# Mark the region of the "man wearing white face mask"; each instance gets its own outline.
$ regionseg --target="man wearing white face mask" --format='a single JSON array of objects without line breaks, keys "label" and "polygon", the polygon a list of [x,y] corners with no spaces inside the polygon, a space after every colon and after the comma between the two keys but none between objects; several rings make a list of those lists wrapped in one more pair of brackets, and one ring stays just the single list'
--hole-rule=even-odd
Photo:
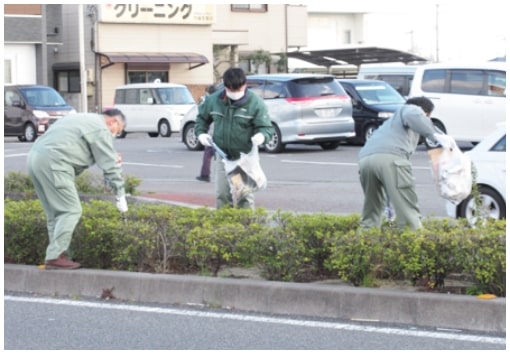
[{"label": "man wearing white face mask", "polygon": [[49,244],[46,251],[45,264],[45,269],[74,269],[79,268],[80,264],[69,259],[69,248],[74,230],[79,221],[82,211],[80,200],[75,183],[75,177],[94,164],[103,170],[104,177],[108,181],[116,196],[116,206],[120,213],[127,212],[128,208],[125,195],[124,183],[119,157],[114,148],[113,138],[124,129],[124,117],[121,111],[117,109],[106,110],[102,115],[85,113],[70,114],[57,120],[33,145],[28,156],[28,172],[38,197],[41,202],[47,218],[47,227],[49,239]]},{"label": "man wearing white face mask", "polygon": [[[247,90],[246,77],[242,69],[238,68],[230,68],[223,75],[224,90],[220,90],[212,94],[199,106],[195,129],[195,133],[203,146],[210,146],[211,139],[226,153],[229,160],[238,160],[241,153],[249,153],[253,145],[260,145],[268,142],[274,132],[265,103],[261,98],[249,90]],[[216,186],[216,207],[233,206],[233,199],[224,166],[220,158],[215,158]],[[252,193],[236,202],[238,207],[254,209],[254,197]],[[207,133],[212,122],[214,125],[214,131],[212,137]]]}]

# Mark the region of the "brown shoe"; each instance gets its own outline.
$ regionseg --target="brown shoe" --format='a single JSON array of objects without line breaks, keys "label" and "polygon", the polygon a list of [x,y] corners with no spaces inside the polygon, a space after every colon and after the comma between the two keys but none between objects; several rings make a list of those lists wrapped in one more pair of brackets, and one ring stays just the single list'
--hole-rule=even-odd
[{"label": "brown shoe", "polygon": [[58,258],[53,260],[49,260],[45,262],[45,269],[75,269],[80,268],[81,265],[78,263],[70,260],[63,254]]}]

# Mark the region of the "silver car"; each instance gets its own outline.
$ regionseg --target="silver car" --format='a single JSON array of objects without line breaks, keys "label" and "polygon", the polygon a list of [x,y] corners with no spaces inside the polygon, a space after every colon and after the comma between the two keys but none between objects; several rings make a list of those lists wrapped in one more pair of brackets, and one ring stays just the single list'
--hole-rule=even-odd
[{"label": "silver car", "polygon": [[[265,75],[247,75],[247,84],[250,90],[262,97],[267,105],[270,118],[275,129],[275,133],[270,142],[264,145],[266,151],[270,153],[278,153],[284,150],[286,144],[318,144],[325,150],[335,150],[341,142],[356,135],[353,117],[351,99],[333,75],[302,74],[267,74]],[[191,109],[184,117],[182,127],[182,139],[189,150],[199,150],[204,149],[194,135],[194,121],[196,117],[196,109]]]}]

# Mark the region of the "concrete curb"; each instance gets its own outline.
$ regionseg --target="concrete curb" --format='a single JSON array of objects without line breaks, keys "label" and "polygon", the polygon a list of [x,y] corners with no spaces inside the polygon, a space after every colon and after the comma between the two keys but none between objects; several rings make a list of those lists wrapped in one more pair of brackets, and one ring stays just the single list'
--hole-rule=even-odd
[{"label": "concrete curb", "polygon": [[58,295],[92,297],[100,297],[105,289],[113,289],[113,295],[120,300],[167,304],[202,304],[214,307],[273,314],[312,316],[342,320],[355,320],[425,327],[442,328],[471,331],[477,331],[501,335],[506,332],[506,298],[483,300],[470,296],[412,292],[379,289],[359,288],[343,285],[289,283],[258,280],[220,278],[196,276],[140,273],[121,271],[82,269],[70,271],[66,270],[42,270],[35,266],[4,264],[4,291],[35,293],[53,296]]}]

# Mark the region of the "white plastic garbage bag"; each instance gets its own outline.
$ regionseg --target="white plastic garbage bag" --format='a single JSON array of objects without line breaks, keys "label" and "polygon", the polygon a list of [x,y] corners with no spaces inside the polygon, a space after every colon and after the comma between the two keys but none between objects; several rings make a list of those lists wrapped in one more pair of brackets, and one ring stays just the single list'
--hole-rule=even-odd
[{"label": "white plastic garbage bag", "polygon": [[430,150],[428,152],[431,159],[433,176],[438,190],[441,197],[457,205],[470,195],[472,190],[472,166],[471,159],[466,155],[456,145],[452,150],[441,148]]},{"label": "white plastic garbage bag", "polygon": [[250,152],[246,154],[242,152],[239,159],[234,161],[223,159],[227,175],[233,196],[237,201],[250,193],[265,189],[267,186],[267,178],[260,165],[258,146],[254,145],[253,146]]}]

